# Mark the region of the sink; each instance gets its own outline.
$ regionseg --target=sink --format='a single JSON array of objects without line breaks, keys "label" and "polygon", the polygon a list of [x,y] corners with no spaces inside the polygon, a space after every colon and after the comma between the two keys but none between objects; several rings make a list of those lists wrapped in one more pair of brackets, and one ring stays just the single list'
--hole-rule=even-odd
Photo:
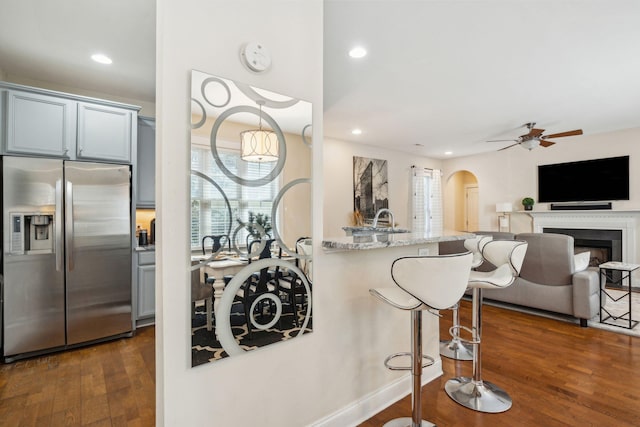
[{"label": "sink", "polygon": [[401,228],[382,227],[362,226],[350,226],[348,227],[342,227],[348,236],[367,236],[377,234],[385,234],[406,233],[410,233],[411,231],[407,229]]}]

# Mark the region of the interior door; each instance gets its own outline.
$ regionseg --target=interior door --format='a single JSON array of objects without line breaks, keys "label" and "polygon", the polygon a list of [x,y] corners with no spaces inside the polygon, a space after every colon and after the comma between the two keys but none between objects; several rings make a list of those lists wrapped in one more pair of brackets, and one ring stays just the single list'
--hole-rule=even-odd
[{"label": "interior door", "polygon": [[81,162],[65,162],[65,190],[67,265],[67,343],[73,344],[121,334],[132,330],[131,275],[130,169],[128,165],[115,165]]},{"label": "interior door", "polygon": [[479,192],[477,186],[466,186],[465,189],[465,231],[475,231],[479,229],[479,221],[478,216],[479,206]]}]

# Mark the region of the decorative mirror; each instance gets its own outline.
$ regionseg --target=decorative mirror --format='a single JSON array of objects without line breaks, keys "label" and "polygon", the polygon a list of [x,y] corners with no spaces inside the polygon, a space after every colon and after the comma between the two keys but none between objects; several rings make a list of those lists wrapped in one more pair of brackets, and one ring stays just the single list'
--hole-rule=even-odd
[{"label": "decorative mirror", "polygon": [[192,366],[234,356],[285,340],[297,338],[312,331],[311,150],[312,103],[194,70],[191,78],[191,282],[192,336]]}]

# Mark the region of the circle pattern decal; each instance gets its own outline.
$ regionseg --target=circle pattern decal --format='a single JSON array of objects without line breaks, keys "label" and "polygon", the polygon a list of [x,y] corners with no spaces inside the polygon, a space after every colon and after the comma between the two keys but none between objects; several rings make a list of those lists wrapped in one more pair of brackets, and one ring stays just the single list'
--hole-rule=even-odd
[{"label": "circle pattern decal", "polygon": [[[240,288],[253,273],[259,271],[264,268],[275,267],[279,266],[288,269],[298,275],[302,281],[308,300],[308,308],[300,332],[294,339],[302,336],[307,327],[311,317],[312,301],[312,296],[309,283],[302,271],[292,263],[288,261],[275,258],[258,260],[253,262],[236,274],[226,287],[220,302],[216,315],[216,323],[218,338],[220,343],[229,356],[238,356],[246,351],[235,340],[231,327],[230,319],[231,307],[234,301],[236,294]],[[276,322],[280,316],[275,316]]]},{"label": "circle pattern decal", "polygon": [[[209,77],[202,82],[201,89],[201,93],[205,101],[213,107],[222,108],[229,104],[231,100],[231,93],[229,88],[226,82],[221,79],[214,77]],[[214,103],[207,97],[206,90],[207,85],[212,82],[216,82],[222,86],[226,93],[226,100],[218,104]]]},{"label": "circle pattern decal", "polygon": [[305,260],[311,260],[311,255],[300,254],[295,251],[295,248],[289,248],[282,239],[278,230],[277,223],[275,220],[279,204],[285,193],[291,188],[296,185],[307,183],[311,184],[311,179],[307,178],[300,178],[287,183],[279,192],[274,199],[272,207],[271,218],[273,218],[272,230],[277,243],[282,248],[287,248],[286,252],[293,257]]},{"label": "circle pattern decal", "polygon": [[[210,142],[212,155],[219,169],[230,179],[240,185],[252,187],[258,187],[267,184],[275,179],[283,170],[286,160],[286,144],[284,134],[279,126],[272,117],[256,108],[249,106],[237,106],[226,110],[218,116],[211,130]],[[276,164],[269,174],[263,177],[254,180],[246,179],[236,175],[226,167],[220,158],[217,148],[217,134],[218,130],[224,121],[230,116],[238,113],[249,113],[257,115],[259,118],[262,113],[262,117],[276,134],[279,142],[278,160]]]}]

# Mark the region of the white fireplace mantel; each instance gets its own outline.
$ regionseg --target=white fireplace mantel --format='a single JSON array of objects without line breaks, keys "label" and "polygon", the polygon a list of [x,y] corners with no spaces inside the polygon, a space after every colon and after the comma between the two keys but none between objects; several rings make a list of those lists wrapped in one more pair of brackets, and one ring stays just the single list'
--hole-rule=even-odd
[{"label": "white fireplace mantel", "polygon": [[623,211],[613,210],[562,210],[550,211],[522,211],[531,216],[533,220],[533,232],[543,232],[544,228],[592,229],[601,230],[620,230],[622,233],[622,261],[626,263],[638,263],[637,232],[640,225],[640,210],[627,210]]}]

